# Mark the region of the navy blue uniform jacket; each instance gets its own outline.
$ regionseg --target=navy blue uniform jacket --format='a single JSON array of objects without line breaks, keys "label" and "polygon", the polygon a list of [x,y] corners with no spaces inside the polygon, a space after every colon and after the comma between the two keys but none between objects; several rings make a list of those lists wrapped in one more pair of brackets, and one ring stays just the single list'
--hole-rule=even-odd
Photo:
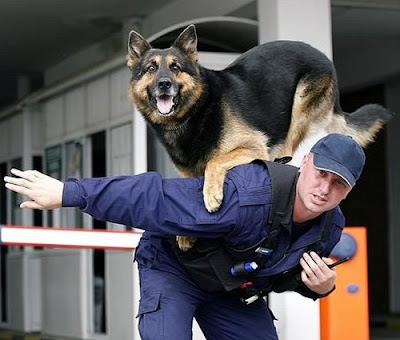
[{"label": "navy blue uniform jacket", "polygon": [[[71,178],[65,182],[63,197],[63,207],[78,207],[96,219],[123,224],[145,230],[136,253],[136,259],[139,264],[164,271],[187,276],[173,252],[168,239],[173,235],[192,236],[204,238],[223,238],[228,246],[240,250],[249,248],[268,236],[270,226],[267,222],[271,201],[271,185],[269,173],[265,165],[260,162],[236,167],[228,172],[225,181],[223,202],[218,212],[209,214],[204,206],[202,192],[204,177],[188,178],[164,179],[157,173],[145,173],[140,175],[85,179],[79,180]],[[297,265],[302,254],[319,241],[321,256],[328,256],[340,237],[345,221],[339,207],[335,208],[328,238],[325,242],[320,242],[324,224],[325,214],[310,222],[308,230],[296,241],[291,242],[291,224],[282,227],[276,248],[264,267],[260,270],[254,283],[259,288],[266,287],[272,275],[279,274]],[[316,297],[311,292],[301,292],[305,296]]]}]

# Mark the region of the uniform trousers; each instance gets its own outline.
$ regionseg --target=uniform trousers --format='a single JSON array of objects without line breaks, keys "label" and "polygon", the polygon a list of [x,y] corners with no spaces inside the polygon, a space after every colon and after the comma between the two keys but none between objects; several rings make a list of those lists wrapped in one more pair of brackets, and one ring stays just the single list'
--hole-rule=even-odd
[{"label": "uniform trousers", "polygon": [[278,340],[277,333],[273,322],[274,318],[264,299],[260,299],[248,305],[241,302],[238,296],[206,293],[198,288],[184,276],[139,265],[140,289],[141,295],[138,314],[139,322],[139,330],[142,340],[192,340],[192,327],[193,319],[195,317],[207,340],[241,340],[246,339],[253,340]]}]

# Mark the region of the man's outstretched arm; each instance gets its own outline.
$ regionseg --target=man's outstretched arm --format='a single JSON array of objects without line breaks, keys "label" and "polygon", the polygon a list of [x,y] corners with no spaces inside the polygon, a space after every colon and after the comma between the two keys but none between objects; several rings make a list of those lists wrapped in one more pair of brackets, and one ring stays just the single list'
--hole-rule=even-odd
[{"label": "man's outstretched arm", "polygon": [[205,209],[202,198],[202,179],[195,178],[175,179],[162,179],[158,173],[147,173],[135,176],[125,176],[81,179],[67,179],[65,183],[34,170],[22,171],[13,168],[12,174],[18,177],[5,176],[6,187],[31,199],[21,203],[21,208],[41,209],[43,210],[61,207],[78,207],[83,211],[100,220],[138,227],[149,231],[160,232],[170,235],[179,235],[203,237],[220,237],[230,232],[238,223],[239,208],[236,187],[232,184],[226,186],[226,199],[222,209],[218,213],[209,214]]}]

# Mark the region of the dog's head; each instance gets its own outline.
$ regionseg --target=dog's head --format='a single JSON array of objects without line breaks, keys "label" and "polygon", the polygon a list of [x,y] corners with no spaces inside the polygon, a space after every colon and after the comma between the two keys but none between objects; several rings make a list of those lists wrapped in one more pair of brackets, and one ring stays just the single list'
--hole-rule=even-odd
[{"label": "dog's head", "polygon": [[201,95],[203,89],[200,77],[200,67],[197,61],[197,38],[194,25],[189,25],[178,37],[170,48],[164,49],[155,49],[139,34],[134,31],[130,31],[128,46],[128,66],[132,72],[129,94],[132,101],[147,120],[154,124],[160,124],[170,128],[185,121],[191,108]]}]

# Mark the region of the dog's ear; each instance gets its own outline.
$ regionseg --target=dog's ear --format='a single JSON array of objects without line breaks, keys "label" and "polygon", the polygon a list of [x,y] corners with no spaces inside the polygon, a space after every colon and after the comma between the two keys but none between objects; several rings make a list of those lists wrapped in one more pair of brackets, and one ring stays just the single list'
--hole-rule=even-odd
[{"label": "dog's ear", "polygon": [[134,31],[131,31],[129,35],[128,44],[128,54],[130,59],[134,62],[138,59],[142,57],[145,52],[150,49],[151,49],[151,45],[138,33]]},{"label": "dog's ear", "polygon": [[193,62],[197,62],[197,36],[196,32],[195,25],[191,24],[181,33],[175,41],[172,46],[177,48],[184,52]]}]

